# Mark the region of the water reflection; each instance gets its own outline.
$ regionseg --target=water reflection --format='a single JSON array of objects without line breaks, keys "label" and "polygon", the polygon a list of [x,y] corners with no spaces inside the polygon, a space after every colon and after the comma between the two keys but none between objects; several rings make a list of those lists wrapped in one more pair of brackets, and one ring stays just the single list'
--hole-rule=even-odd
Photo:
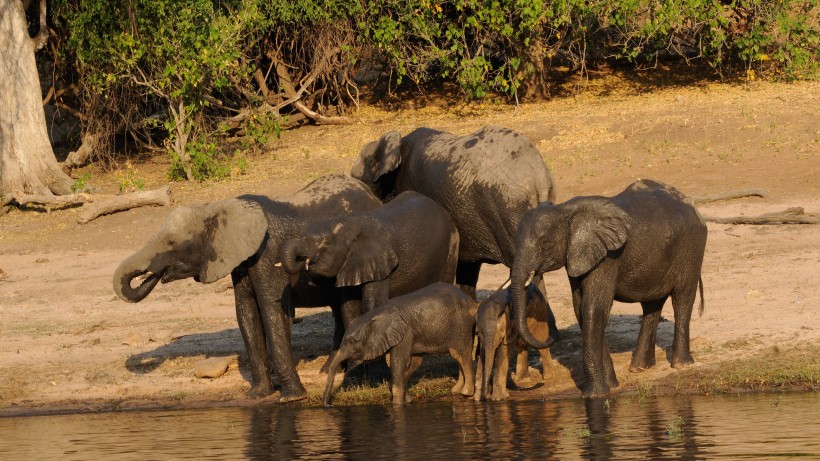
[{"label": "water reflection", "polygon": [[0,418],[0,459],[316,459],[388,459],[397,461],[423,459],[589,459],[593,460],[648,459],[772,458],[786,455],[820,458],[820,429],[818,396],[809,394],[763,395],[724,397],[653,398],[623,397],[616,400],[514,401],[500,403],[466,400],[410,405],[403,408],[381,407],[339,407],[330,409],[272,405],[247,408]]}]

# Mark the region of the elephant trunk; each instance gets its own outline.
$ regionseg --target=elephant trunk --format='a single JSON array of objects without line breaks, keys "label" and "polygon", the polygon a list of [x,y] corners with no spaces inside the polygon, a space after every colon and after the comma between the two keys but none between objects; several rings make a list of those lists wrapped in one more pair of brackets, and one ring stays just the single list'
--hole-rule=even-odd
[{"label": "elephant trunk", "polygon": [[307,245],[304,238],[294,238],[284,243],[281,250],[280,257],[283,269],[290,274],[296,274],[305,268],[307,257],[308,259]]},{"label": "elephant trunk", "polygon": [[551,335],[546,341],[540,341],[535,338],[529,330],[526,322],[527,306],[527,286],[534,278],[538,279],[541,274],[536,274],[536,271],[527,271],[527,267],[518,260],[513,266],[511,277],[510,295],[512,302],[512,314],[514,318],[515,329],[525,343],[529,346],[536,349],[544,349],[548,348],[554,344],[555,340]]},{"label": "elephant trunk", "polygon": [[147,268],[151,261],[140,252],[133,255],[122,262],[115,271],[113,278],[113,288],[118,297],[125,301],[135,303],[140,301],[147,296],[161,279],[163,273],[151,273],[143,280],[139,286],[135,288],[131,286],[131,282],[136,278],[149,272]]},{"label": "elephant trunk", "polygon": [[331,394],[335,377],[342,363],[348,358],[346,353],[341,348],[333,354],[328,370],[328,374],[326,386],[323,396],[323,405],[327,407],[330,406],[330,394]]},{"label": "elephant trunk", "polygon": [[[482,345],[484,355],[482,375],[481,380],[482,378],[481,400],[486,400],[491,379],[491,377],[494,371],[494,360],[497,348],[499,345],[495,344],[495,330],[486,329],[489,331],[483,331],[484,338],[484,342]],[[492,392],[496,392],[495,388]]]}]

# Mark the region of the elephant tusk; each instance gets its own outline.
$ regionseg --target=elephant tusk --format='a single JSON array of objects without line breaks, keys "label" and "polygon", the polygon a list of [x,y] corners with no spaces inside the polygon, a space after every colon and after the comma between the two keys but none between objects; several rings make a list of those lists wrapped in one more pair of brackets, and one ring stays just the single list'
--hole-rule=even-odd
[{"label": "elephant tusk", "polygon": [[278,262],[274,264],[274,267],[282,267],[282,263],[280,262]]},{"label": "elephant tusk", "polygon": [[525,287],[527,287],[531,284],[533,277],[534,279],[535,271],[531,271],[533,272],[530,272],[529,276],[526,282],[525,283]]},{"label": "elephant tusk", "polygon": [[310,263],[310,259],[308,258],[306,258],[305,263],[305,270],[308,271],[309,271]]},{"label": "elephant tusk", "polygon": [[511,278],[508,278],[506,282],[501,286],[500,290],[504,290],[508,288],[511,284]]}]

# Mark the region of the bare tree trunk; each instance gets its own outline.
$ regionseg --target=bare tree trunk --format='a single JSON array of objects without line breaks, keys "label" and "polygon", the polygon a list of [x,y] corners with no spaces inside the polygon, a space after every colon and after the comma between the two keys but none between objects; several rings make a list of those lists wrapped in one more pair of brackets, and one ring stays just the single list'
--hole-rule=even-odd
[{"label": "bare tree trunk", "polygon": [[[35,58],[35,47],[43,41],[42,34],[38,35],[37,44],[29,35],[23,6],[19,0],[0,0],[0,150],[0,193],[21,192],[32,194],[54,194],[61,195],[71,193],[72,179],[63,172],[56,160],[48,138],[39,79]],[[44,11],[40,12],[41,19],[45,17]],[[40,28],[44,29],[46,25],[41,23]],[[45,6],[41,0],[41,9]]]}]

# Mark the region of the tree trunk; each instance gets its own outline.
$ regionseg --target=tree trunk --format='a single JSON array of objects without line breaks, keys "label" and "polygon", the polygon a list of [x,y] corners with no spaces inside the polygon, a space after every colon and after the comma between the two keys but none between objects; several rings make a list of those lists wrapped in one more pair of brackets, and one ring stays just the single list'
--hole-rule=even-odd
[{"label": "tree trunk", "polygon": [[[54,194],[61,195],[71,193],[72,179],[63,172],[55,158],[47,133],[38,72],[35,61],[35,43],[29,35],[24,10],[19,0],[0,0],[0,88],[0,166],[0,193],[23,192],[30,194]],[[41,23],[40,28],[47,27]]]}]

